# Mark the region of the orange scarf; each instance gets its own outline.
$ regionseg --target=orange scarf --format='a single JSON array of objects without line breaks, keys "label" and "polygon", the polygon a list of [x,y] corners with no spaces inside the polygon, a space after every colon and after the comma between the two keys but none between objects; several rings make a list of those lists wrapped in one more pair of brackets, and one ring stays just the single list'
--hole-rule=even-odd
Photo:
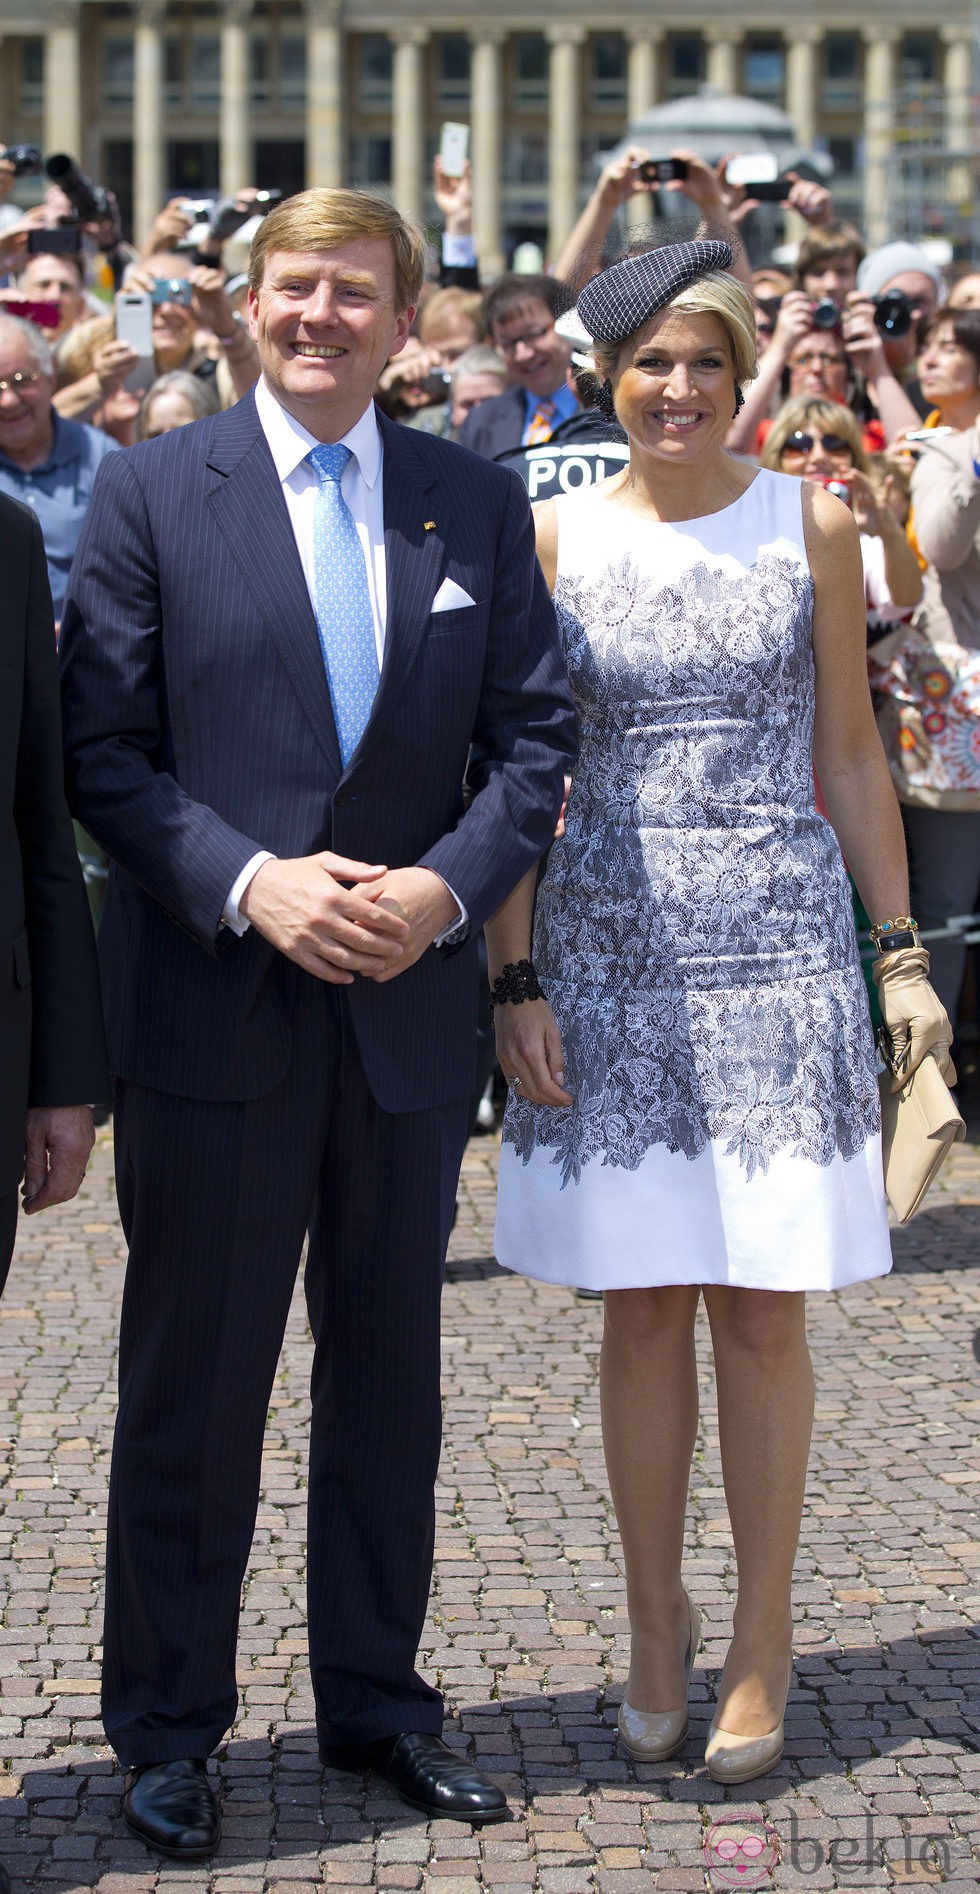
[{"label": "orange scarf", "polygon": [[[928,562],[922,553],[917,540],[914,523],[914,513],[911,504],[906,526],[906,536],[923,572],[928,568]],[[941,413],[939,409],[931,410],[923,423],[924,428],[934,428],[941,424]]]}]

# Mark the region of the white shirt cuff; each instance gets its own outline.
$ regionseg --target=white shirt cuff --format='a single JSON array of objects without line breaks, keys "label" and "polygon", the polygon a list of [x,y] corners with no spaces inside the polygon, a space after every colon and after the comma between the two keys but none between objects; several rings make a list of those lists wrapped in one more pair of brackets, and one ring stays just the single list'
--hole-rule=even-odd
[{"label": "white shirt cuff", "polygon": [[469,919],[468,911],[455,892],[447,882],[442,882],[455,902],[459,911],[458,917],[439,933],[433,944],[437,947],[441,946],[463,926],[468,925]]},{"label": "white shirt cuff", "polygon": [[[243,867],[232,886],[222,912],[222,923],[240,937],[249,929],[250,921],[238,911],[242,896],[259,868],[267,861],[277,859],[270,851],[258,851]],[[458,908],[458,915],[437,937],[434,944],[439,947],[462,926],[468,924],[469,918],[468,911],[449,884],[443,882]]]},{"label": "white shirt cuff", "polygon": [[249,929],[250,921],[239,912],[239,904],[244,893],[257,871],[266,862],[277,858],[268,851],[258,851],[246,864],[236,878],[230,890],[222,912],[222,923],[240,937]]},{"label": "white shirt cuff", "polygon": [[448,268],[465,268],[476,267],[477,259],[474,240],[471,234],[460,234],[444,232],[442,236],[442,264]]}]

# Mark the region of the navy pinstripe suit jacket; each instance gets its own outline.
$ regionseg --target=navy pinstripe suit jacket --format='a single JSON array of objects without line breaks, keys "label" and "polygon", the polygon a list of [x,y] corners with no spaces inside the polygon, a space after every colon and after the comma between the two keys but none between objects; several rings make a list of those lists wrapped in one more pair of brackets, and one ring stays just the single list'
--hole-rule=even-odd
[{"label": "navy pinstripe suit jacket", "polygon": [[[61,635],[67,774],[73,808],[113,859],[99,941],[112,1066],[116,1075],[183,1096],[228,1100],[258,1097],[280,1083],[290,1055],[297,973],[253,928],[239,939],[219,922],[233,880],[259,847],[288,858],[328,848],[353,859],[430,865],[453,887],[471,914],[471,939],[457,955],[429,950],[411,970],[383,987],[362,979],[346,990],[368,1084],[385,1110],[415,1110],[463,1096],[474,1079],[475,933],[550,841],[574,744],[575,721],[550,598],[535,558],[527,494],[518,477],[441,440],[382,421],[388,610],[385,656],[372,718],[345,771],[341,762],[313,612],[277,474],[250,395],[230,411],[104,460],[71,576]],[[447,575],[465,589],[475,605],[432,615],[433,597]],[[464,813],[463,781],[474,793]]]}]

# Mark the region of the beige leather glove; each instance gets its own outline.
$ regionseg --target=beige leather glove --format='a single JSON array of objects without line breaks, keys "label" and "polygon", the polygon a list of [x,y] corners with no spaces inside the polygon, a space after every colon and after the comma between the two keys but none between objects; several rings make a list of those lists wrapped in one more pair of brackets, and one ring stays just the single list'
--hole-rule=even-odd
[{"label": "beige leather glove", "polygon": [[879,956],[872,967],[883,1022],[890,1044],[895,1072],[892,1083],[893,1092],[900,1090],[927,1053],[933,1052],[946,1084],[955,1084],[955,1070],[949,1055],[952,1031],[948,1016],[928,981],[930,961],[928,951],[920,947],[897,949]]}]

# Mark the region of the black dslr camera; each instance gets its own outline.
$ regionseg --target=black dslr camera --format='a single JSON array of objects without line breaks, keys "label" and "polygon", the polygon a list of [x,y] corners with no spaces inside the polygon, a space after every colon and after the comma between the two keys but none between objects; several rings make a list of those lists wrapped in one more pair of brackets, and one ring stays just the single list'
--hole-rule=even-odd
[{"label": "black dslr camera", "polygon": [[913,321],[913,307],[909,299],[902,291],[894,289],[874,299],[874,322],[880,333],[887,339],[901,338],[910,331]]},{"label": "black dslr camera", "polygon": [[92,183],[80,170],[74,160],[65,153],[51,154],[45,164],[45,172],[49,179],[60,187],[69,200],[76,217],[82,223],[96,222],[113,214],[113,204],[109,193],[104,187]]}]

